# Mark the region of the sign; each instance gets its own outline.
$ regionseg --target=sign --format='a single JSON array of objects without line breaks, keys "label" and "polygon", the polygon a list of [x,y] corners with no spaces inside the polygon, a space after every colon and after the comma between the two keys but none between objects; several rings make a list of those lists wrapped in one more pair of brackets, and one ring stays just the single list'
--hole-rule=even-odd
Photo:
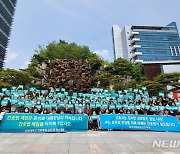
[{"label": "sign", "polygon": [[164,93],[163,92],[159,92],[159,96],[160,96],[164,97]]},{"label": "sign", "polygon": [[161,131],[180,132],[180,124],[179,120],[175,117],[171,116],[165,116],[147,115],[142,115],[124,114],[101,114],[100,117],[100,129],[104,130],[108,129],[117,130],[142,130]]},{"label": "sign", "polygon": [[87,115],[77,114],[46,114],[48,115],[42,114],[24,114],[17,113],[19,114],[5,114],[2,121],[0,129],[0,132],[6,132],[10,133],[21,132],[60,132],[79,131],[86,131],[88,128],[88,117]]}]

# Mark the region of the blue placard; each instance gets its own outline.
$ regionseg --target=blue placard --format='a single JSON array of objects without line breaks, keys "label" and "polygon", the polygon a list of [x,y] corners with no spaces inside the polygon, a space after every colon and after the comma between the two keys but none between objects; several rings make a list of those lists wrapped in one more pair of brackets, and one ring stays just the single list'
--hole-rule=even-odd
[{"label": "blue placard", "polygon": [[31,108],[32,106],[32,101],[27,102],[25,103],[25,107]]},{"label": "blue placard", "polygon": [[124,90],[125,93],[129,92],[127,91],[129,90]]},{"label": "blue placard", "polygon": [[156,96],[152,96],[152,100],[157,100],[157,97]]},{"label": "blue placard", "polygon": [[50,109],[50,104],[44,104],[44,108],[46,109]]},{"label": "blue placard", "polygon": [[123,91],[118,91],[118,94],[121,94],[122,92]]},{"label": "blue placard", "polygon": [[164,97],[164,93],[163,92],[159,92],[159,96],[160,96]]},{"label": "blue placard", "polygon": [[39,110],[43,109],[42,108],[42,106],[40,105],[35,105],[35,107]]},{"label": "blue placard", "polygon": [[8,99],[4,99],[6,100],[2,100],[1,103],[2,106],[7,106],[8,102]]},{"label": "blue placard", "polygon": [[7,88],[2,88],[2,92],[8,91],[7,90]]},{"label": "blue placard", "polygon": [[73,104],[67,104],[68,108],[73,108],[74,107]]},{"label": "blue placard", "polygon": [[13,90],[16,90],[16,87],[14,86],[10,88]]},{"label": "blue placard", "polygon": [[125,108],[128,108],[128,104],[123,104],[124,109]]},{"label": "blue placard", "polygon": [[60,88],[56,88],[56,92],[59,92],[60,90]]},{"label": "blue placard", "polygon": [[176,132],[180,132],[180,123],[178,119],[176,117],[172,116],[165,116],[147,115],[138,115],[128,114],[124,115],[118,114],[101,114],[100,117],[100,128],[104,130],[108,129],[117,130],[142,130],[161,131],[165,131]]},{"label": "blue placard", "polygon": [[47,91],[45,90],[41,90],[42,95],[43,94],[46,94]]},{"label": "blue placard", "polygon": [[35,87],[31,87],[29,90],[32,92],[33,92],[37,89]]},{"label": "blue placard", "polygon": [[136,107],[132,104],[128,106],[128,109],[134,109]]},{"label": "blue placard", "polygon": [[11,104],[16,104],[18,101],[18,99],[14,98],[10,100]]},{"label": "blue placard", "polygon": [[97,120],[98,119],[98,115],[94,114],[92,115],[91,116],[92,121],[93,120]]},{"label": "blue placard", "polygon": [[137,93],[138,91],[138,89],[134,89],[134,92]]},{"label": "blue placard", "polygon": [[180,102],[176,102],[174,103],[178,106],[180,106]]},{"label": "blue placard", "polygon": [[116,104],[116,108],[118,109],[122,108],[122,105],[120,104]]},{"label": "blue placard", "polygon": [[146,90],[146,87],[144,86],[143,85],[142,90]]},{"label": "blue placard", "polygon": [[19,85],[18,88],[19,89],[23,89],[24,86],[23,85]]},{"label": "blue placard", "polygon": [[150,109],[152,111],[156,111],[156,107],[155,106],[151,106]]},{"label": "blue placard", "polygon": [[167,95],[168,98],[173,99],[174,97],[172,96],[174,95],[170,93],[168,94]]},{"label": "blue placard", "polygon": [[100,103],[96,103],[96,108],[100,108],[101,106],[101,104]]},{"label": "blue placard", "polygon": [[96,108],[96,104],[95,103],[91,103],[90,106],[92,108]]},{"label": "blue placard", "polygon": [[59,132],[78,131],[87,131],[88,127],[88,116],[86,115],[77,114],[73,115],[69,114],[60,114],[62,115],[54,114],[49,114],[45,115],[41,114],[5,114],[3,118],[1,127],[0,128],[0,132],[6,132],[10,133],[21,132]]},{"label": "blue placard", "polygon": [[149,105],[145,105],[145,109],[148,110],[152,107]]},{"label": "blue placard", "polygon": [[63,108],[65,107],[65,103],[63,102],[57,104],[59,105],[59,106]]},{"label": "blue placard", "polygon": [[102,104],[102,106],[101,104],[102,108],[107,109],[108,108],[108,104]]},{"label": "blue placard", "polygon": [[111,110],[115,109],[115,105],[114,104],[110,104],[109,107],[110,111]]},{"label": "blue placard", "polygon": [[51,108],[56,108],[57,106],[57,104],[56,103],[52,103],[51,106]]},{"label": "blue placard", "polygon": [[137,94],[136,95],[136,100],[141,100],[141,95]]},{"label": "blue placard", "polygon": [[22,100],[18,100],[18,106],[24,106],[25,102]]}]

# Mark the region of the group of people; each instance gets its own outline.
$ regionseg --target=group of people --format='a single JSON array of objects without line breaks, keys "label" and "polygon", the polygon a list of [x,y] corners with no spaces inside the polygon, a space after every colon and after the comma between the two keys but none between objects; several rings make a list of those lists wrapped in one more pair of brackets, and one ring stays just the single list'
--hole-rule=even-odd
[{"label": "group of people", "polygon": [[1,120],[4,113],[25,113],[48,114],[87,114],[89,117],[89,129],[97,130],[99,125],[99,114],[132,114],[155,115],[170,115],[179,117],[180,105],[177,99],[174,99],[172,95],[166,95],[162,92],[158,97],[154,96],[150,97],[145,87],[142,87],[142,89],[131,89],[118,91],[117,94],[114,90],[110,92],[106,90],[98,88],[93,88],[90,93],[75,93],[75,92],[70,95],[64,88],[58,88],[49,90],[39,90],[35,88],[31,88],[23,91],[23,88],[18,88],[14,87],[9,90],[5,88],[1,89],[0,96],[0,106]]}]

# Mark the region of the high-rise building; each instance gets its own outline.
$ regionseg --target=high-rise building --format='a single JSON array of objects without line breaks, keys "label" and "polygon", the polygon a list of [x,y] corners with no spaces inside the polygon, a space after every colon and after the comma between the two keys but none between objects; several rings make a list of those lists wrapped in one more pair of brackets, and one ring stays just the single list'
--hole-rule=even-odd
[{"label": "high-rise building", "polygon": [[[147,26],[149,25],[141,26],[128,26],[124,27],[122,31],[116,33],[116,37],[121,38],[120,40],[115,40],[113,44],[114,44],[114,52],[117,58],[121,57],[131,61],[135,64],[139,65],[143,64],[144,66],[144,71],[146,75],[149,79],[151,79],[158,74],[164,71],[165,72],[169,72],[165,70],[162,69],[169,68],[171,67],[164,67],[164,65],[179,64],[180,64],[180,40],[179,35],[176,24],[174,21],[166,26]],[[116,41],[120,42],[121,47],[115,48],[115,47],[117,43]],[[113,37],[114,35],[114,30],[113,32]]]},{"label": "high-rise building", "polygon": [[8,44],[11,28],[13,20],[13,17],[16,5],[17,0],[0,0],[0,68],[4,67],[3,66],[6,54],[6,51]]},{"label": "high-rise building", "polygon": [[[121,30],[119,26],[117,25],[113,25],[112,31],[113,37],[113,41],[114,47],[113,45],[114,49],[114,59],[117,59],[119,57],[123,57],[122,46],[121,37],[120,32],[121,34]],[[117,51],[119,52],[116,52]]]}]

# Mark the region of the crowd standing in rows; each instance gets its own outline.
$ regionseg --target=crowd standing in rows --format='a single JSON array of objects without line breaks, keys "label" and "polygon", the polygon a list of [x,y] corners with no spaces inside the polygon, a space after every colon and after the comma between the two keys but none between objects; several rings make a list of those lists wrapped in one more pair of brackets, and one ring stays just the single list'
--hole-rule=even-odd
[{"label": "crowd standing in rows", "polygon": [[126,90],[120,90],[116,94],[114,90],[110,91],[99,88],[93,88],[90,93],[75,93],[70,94],[63,88],[58,88],[49,90],[40,90],[33,87],[23,91],[23,86],[21,85],[18,87],[13,87],[9,90],[6,88],[2,88],[0,91],[0,122],[5,113],[24,113],[47,114],[87,114],[89,117],[89,128],[92,129],[97,130],[99,126],[99,114],[132,114],[155,115],[170,115],[179,117],[180,106],[180,102],[176,99],[174,99],[172,94],[165,94],[161,92],[156,96],[150,97],[146,87],[142,87],[141,89],[134,89],[130,88]]}]

